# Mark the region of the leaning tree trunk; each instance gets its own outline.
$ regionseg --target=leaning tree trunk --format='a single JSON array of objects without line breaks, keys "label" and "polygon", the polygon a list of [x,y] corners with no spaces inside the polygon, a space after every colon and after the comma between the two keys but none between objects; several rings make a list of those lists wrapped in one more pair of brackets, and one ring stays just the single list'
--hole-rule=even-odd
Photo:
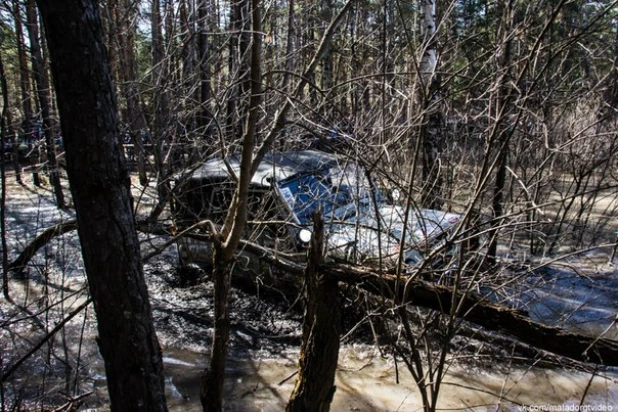
[{"label": "leaning tree trunk", "polygon": [[140,253],[132,207],[129,176],[123,158],[117,134],[116,102],[104,44],[101,21],[96,0],[66,0],[62,1],[38,0],[47,35],[53,73],[66,148],[67,168],[77,216],[79,234],[89,287],[97,315],[100,351],[104,359],[111,410],[149,411],[166,411],[162,357],[153,325],[151,310],[140,258]]}]

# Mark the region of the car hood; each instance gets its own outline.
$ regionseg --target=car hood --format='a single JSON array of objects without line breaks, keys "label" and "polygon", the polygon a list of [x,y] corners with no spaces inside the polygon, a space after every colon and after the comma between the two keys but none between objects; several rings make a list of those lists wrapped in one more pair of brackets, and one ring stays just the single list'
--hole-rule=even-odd
[{"label": "car hood", "polygon": [[[399,206],[380,204],[375,208],[366,204],[353,207],[353,211],[347,206],[325,216],[327,231],[327,256],[339,260],[343,260],[353,263],[376,263],[381,260],[382,264],[391,265],[395,263],[399,255],[401,239],[404,232],[405,209]],[[407,228],[405,232],[405,245],[404,258],[419,261],[420,254],[431,248],[442,233],[448,230],[460,221],[461,215],[436,210],[412,208],[408,213]]]}]

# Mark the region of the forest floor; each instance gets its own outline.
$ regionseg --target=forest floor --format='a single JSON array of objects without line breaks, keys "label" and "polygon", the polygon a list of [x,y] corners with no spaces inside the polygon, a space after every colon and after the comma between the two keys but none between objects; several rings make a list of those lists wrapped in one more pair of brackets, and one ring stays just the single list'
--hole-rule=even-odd
[{"label": "forest floor", "polygon": [[[482,339],[456,336],[439,402],[439,408],[462,410],[518,410],[521,405],[592,405],[597,407],[618,406],[618,374],[610,368],[577,367],[573,364],[555,364],[551,368],[537,366],[538,359],[521,359],[508,347],[487,346]],[[231,299],[232,336],[226,383],[226,411],[279,411],[284,409],[294,384],[302,325],[302,314],[296,296],[280,299],[270,295],[233,288]],[[207,276],[194,285],[179,285],[177,275],[177,253],[174,245],[145,263],[144,271],[150,294],[155,325],[164,356],[168,402],[171,410],[182,411],[201,410],[198,393],[200,376],[207,365],[213,327],[212,283]],[[37,254],[26,271],[25,279],[12,279],[10,285],[13,303],[2,300],[0,308],[0,366],[4,373],[28,354],[31,348],[87,298],[86,282],[77,235],[73,232],[56,238]],[[4,385],[5,403],[20,401],[21,410],[56,408],[79,398],[80,407],[107,411],[104,368],[96,346],[96,321],[91,307],[69,321],[59,334],[28,358]],[[538,319],[616,338],[615,315],[618,311],[618,283],[604,272],[587,271],[586,276],[573,276],[572,268],[552,267],[524,281],[496,291],[496,300],[506,299],[526,307]],[[397,362],[374,343],[370,325],[366,322],[344,342],[340,353],[332,411],[407,411],[422,410],[419,393],[402,361]],[[48,188],[35,188],[28,179],[23,186],[8,177],[6,214],[10,260],[14,259],[24,246],[46,227],[74,217],[73,213],[57,211]],[[152,193],[135,184],[135,195],[139,210],[147,211]],[[346,333],[364,318],[349,306],[344,311]],[[167,239],[140,235],[143,252],[148,253]],[[587,290],[584,301],[574,290]],[[531,287],[541,281],[544,287]]]}]

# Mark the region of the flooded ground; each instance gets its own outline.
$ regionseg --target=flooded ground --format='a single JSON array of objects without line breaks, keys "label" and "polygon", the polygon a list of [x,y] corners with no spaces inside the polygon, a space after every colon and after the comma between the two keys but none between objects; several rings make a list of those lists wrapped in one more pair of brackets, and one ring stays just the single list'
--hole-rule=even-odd
[{"label": "flooded ground", "polygon": [[[509,348],[500,348],[494,352],[478,350],[485,342],[460,337],[467,348],[455,351],[449,357],[450,366],[443,382],[438,405],[440,410],[519,411],[521,406],[560,405],[564,408],[579,405],[598,408],[618,407],[618,375],[613,369],[588,367],[577,368],[571,363],[542,367],[534,360],[510,356]],[[226,384],[226,411],[280,411],[284,409],[295,382],[302,316],[293,296],[280,300],[235,289],[232,294],[232,324],[231,349]],[[207,363],[213,326],[212,285],[208,277],[194,286],[180,287],[175,277],[176,249],[171,247],[145,265],[145,273],[150,293],[157,332],[163,349],[169,407],[175,411],[199,411],[199,378]],[[27,272],[27,281],[13,280],[10,287],[15,303],[0,301],[0,366],[4,373],[14,365],[61,320],[87,298],[77,236],[72,233],[58,238],[37,254]],[[60,333],[24,362],[3,387],[6,403],[21,401],[21,410],[55,409],[82,395],[80,407],[107,410],[105,377],[95,341],[97,327],[90,307],[67,323]],[[554,265],[512,279],[520,279],[498,289],[484,291],[494,295],[494,300],[525,309],[537,320],[599,336],[618,338],[615,321],[618,310],[618,279],[612,266],[588,267],[586,271]],[[410,411],[423,410],[419,392],[404,364],[380,352],[361,330],[358,337],[347,341],[340,353],[332,411]],[[10,258],[14,259],[27,242],[51,224],[72,218],[72,214],[56,211],[48,192],[23,189],[8,197],[7,220],[10,231]],[[150,250],[164,240],[141,235],[144,250]],[[348,326],[355,326],[354,313]]]},{"label": "flooded ground", "polygon": [[[520,411],[522,406],[547,405],[567,407],[577,405],[584,405],[601,411],[605,407],[618,405],[618,375],[606,372],[589,373],[580,371],[531,367],[509,367],[506,372],[503,364],[500,371],[487,369],[452,367],[444,380],[438,405],[440,410],[489,411]],[[335,383],[337,387],[331,410],[336,411],[422,411],[422,404],[420,396],[409,373],[399,364],[399,374],[393,360],[381,358],[371,347],[346,345],[341,349]],[[227,366],[225,411],[259,411],[276,412],[284,410],[295,382],[294,377],[299,352],[294,348],[288,348],[277,354],[255,352],[248,356],[231,356]],[[201,411],[199,400],[199,380],[202,372],[207,363],[207,358],[202,354],[184,350],[169,349],[164,351],[168,405],[172,411]],[[105,398],[105,382],[103,376],[94,383],[101,398]],[[105,406],[99,406],[100,410],[105,410]]]},{"label": "flooded ground", "polygon": [[[508,373],[453,367],[444,381],[438,405],[440,410],[491,411],[519,411],[523,405],[545,405],[564,406],[583,405],[599,408],[618,405],[618,377],[614,374],[603,373],[596,376],[582,372],[536,368],[511,368]],[[400,370],[398,384],[396,378],[396,368],[392,361],[380,358],[370,348],[345,346],[341,351],[335,383],[337,387],[331,411],[422,411],[421,398],[409,374],[404,370]],[[287,349],[273,358],[270,354],[261,359],[259,353],[244,359],[230,358],[227,370],[225,410],[234,411],[261,411],[276,412],[284,410],[293,387],[298,352],[294,349]],[[164,355],[167,384],[168,406],[175,411],[201,411],[199,400],[199,381],[201,372],[206,365],[206,359],[200,354],[184,351],[167,350]],[[97,385],[104,393],[104,381],[100,380]]]}]

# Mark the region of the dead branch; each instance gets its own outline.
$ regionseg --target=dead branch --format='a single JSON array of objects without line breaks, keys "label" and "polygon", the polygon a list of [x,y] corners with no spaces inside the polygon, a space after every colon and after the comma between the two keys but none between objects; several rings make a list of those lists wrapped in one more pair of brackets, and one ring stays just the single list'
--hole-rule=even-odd
[{"label": "dead branch", "polygon": [[[77,221],[75,219],[59,223],[46,229],[26,246],[16,259],[8,265],[9,270],[19,276],[23,276],[23,271],[30,261],[40,249],[44,247],[55,238],[77,229]],[[208,240],[210,235],[197,235],[190,233],[194,229],[202,227],[208,227],[212,233],[214,227],[209,220],[197,223],[168,240],[163,246],[148,254],[143,259],[144,263],[161,252],[175,242],[177,238],[184,236],[195,236],[202,240]],[[151,223],[146,220],[136,222],[137,231],[163,236],[171,236],[174,232],[172,227],[165,225]]]}]

